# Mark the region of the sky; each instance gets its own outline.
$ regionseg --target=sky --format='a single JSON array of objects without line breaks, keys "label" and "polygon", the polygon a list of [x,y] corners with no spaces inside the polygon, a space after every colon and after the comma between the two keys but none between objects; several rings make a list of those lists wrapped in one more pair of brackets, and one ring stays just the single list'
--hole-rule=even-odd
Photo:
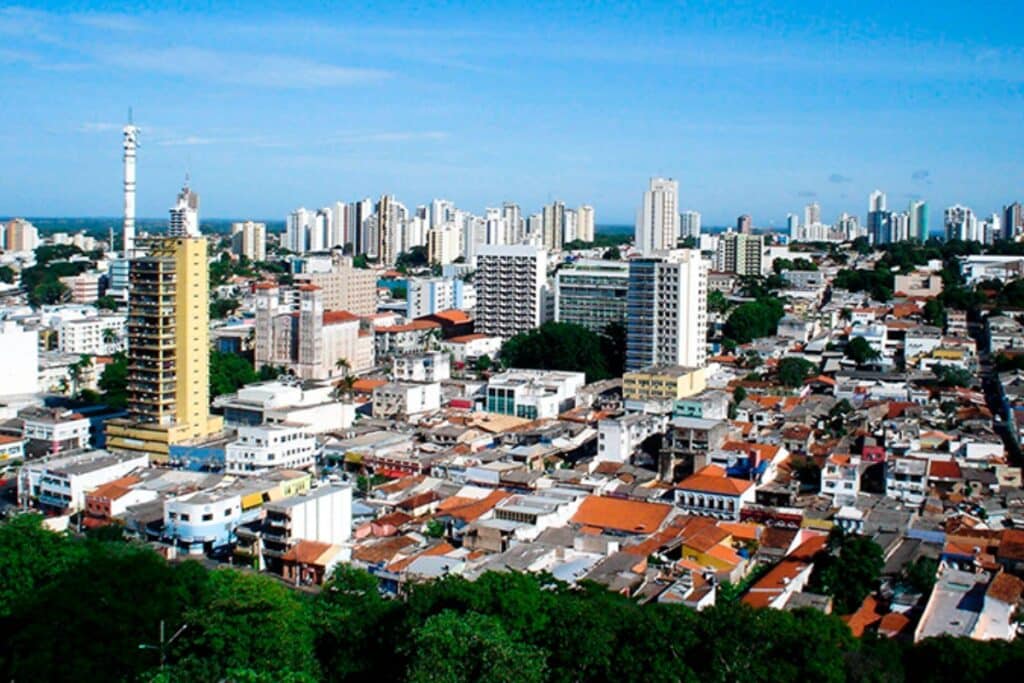
[{"label": "sky", "polygon": [[706,225],[724,225],[749,212],[758,226],[782,225],[787,214],[817,200],[827,222],[843,211],[864,215],[870,190],[886,190],[891,208],[902,208],[914,197],[929,200],[934,228],[944,207],[960,201],[984,216],[1024,195],[1024,2],[901,1],[812,2],[742,2],[340,2],[93,3],[56,1],[0,7],[0,216],[118,216],[121,212],[121,130],[132,107],[139,134],[138,216],[165,217],[187,172],[201,198],[201,216],[282,219],[290,210],[393,193],[410,208],[441,196],[474,213],[511,199],[530,214],[551,200],[594,205],[598,224],[631,224],[649,176],[662,175],[680,180],[680,208],[701,211]]}]

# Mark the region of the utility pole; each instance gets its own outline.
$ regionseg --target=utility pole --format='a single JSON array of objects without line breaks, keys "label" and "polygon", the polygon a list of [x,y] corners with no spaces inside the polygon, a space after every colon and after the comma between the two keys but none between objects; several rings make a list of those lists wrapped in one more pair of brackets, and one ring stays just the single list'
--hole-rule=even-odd
[{"label": "utility pole", "polygon": [[159,646],[148,644],[139,644],[138,649],[149,649],[158,650],[160,663],[160,671],[164,672],[166,663],[166,648],[174,642],[188,627],[187,623],[183,624],[168,640],[165,636],[166,632],[165,627],[165,620],[161,619],[159,623]]}]

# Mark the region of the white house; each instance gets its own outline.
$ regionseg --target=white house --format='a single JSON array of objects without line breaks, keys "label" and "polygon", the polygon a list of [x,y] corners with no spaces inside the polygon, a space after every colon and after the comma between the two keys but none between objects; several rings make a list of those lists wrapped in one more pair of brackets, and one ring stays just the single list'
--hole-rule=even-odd
[{"label": "white house", "polygon": [[834,507],[841,507],[855,504],[860,488],[859,468],[861,460],[859,456],[852,455],[832,454],[826,461],[821,473],[821,480],[820,491],[822,495],[832,497]]},{"label": "white house", "polygon": [[635,413],[601,420],[598,425],[598,449],[595,461],[627,462],[633,454],[647,438],[655,434],[664,432],[668,421],[667,415]]},{"label": "white house", "polygon": [[82,454],[33,461],[26,464],[18,478],[19,498],[27,498],[37,502],[40,506],[61,511],[75,512],[84,508],[86,493],[101,485],[122,477],[134,470],[147,468],[148,464],[148,455],[112,453],[98,450]]},{"label": "white house", "polygon": [[315,463],[317,447],[316,438],[302,426],[285,424],[264,424],[266,425],[243,426],[238,429],[238,438],[227,445],[225,461],[228,473],[243,476],[257,475],[269,470],[278,469],[311,469]]}]

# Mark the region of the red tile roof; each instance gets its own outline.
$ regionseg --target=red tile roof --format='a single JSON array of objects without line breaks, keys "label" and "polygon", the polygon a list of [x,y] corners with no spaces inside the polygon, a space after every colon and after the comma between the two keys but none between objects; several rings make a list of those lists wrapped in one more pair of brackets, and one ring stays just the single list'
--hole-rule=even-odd
[{"label": "red tile roof", "polygon": [[338,311],[331,310],[323,312],[323,325],[329,325],[357,321],[359,321],[359,317],[347,311],[340,310]]},{"label": "red tile roof", "polygon": [[287,561],[296,562],[302,564],[316,564],[325,553],[332,548],[331,544],[314,541],[302,540],[289,550],[282,556],[282,560]]},{"label": "red tile roof", "polygon": [[734,496],[738,496],[754,486],[753,482],[745,480],[732,478],[725,476],[725,472],[722,468],[714,466],[707,466],[676,485],[678,489]]},{"label": "red tile roof", "polygon": [[665,520],[673,508],[670,505],[596,496],[591,495],[584,499],[571,521],[575,524],[627,532],[648,534],[657,530]]}]

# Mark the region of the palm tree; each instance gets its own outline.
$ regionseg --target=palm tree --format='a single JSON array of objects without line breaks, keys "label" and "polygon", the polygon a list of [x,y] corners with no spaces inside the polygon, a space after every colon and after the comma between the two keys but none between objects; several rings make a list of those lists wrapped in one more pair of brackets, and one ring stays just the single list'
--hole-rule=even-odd
[{"label": "palm tree", "polygon": [[102,332],[102,339],[109,352],[110,347],[116,345],[118,341],[118,333],[112,328],[104,328]]},{"label": "palm tree", "polygon": [[92,366],[92,360],[88,355],[82,354],[79,360],[69,365],[68,371],[71,382],[72,392],[72,397],[77,398],[80,392],[80,386],[85,370]]},{"label": "palm tree", "polygon": [[348,376],[351,369],[351,365],[348,359],[344,357],[337,358],[335,365],[336,369],[342,370],[344,376]]},{"label": "palm tree", "polygon": [[335,385],[332,395],[334,399],[339,400],[343,397],[351,398],[356,380],[354,376],[347,374],[345,374]]}]

